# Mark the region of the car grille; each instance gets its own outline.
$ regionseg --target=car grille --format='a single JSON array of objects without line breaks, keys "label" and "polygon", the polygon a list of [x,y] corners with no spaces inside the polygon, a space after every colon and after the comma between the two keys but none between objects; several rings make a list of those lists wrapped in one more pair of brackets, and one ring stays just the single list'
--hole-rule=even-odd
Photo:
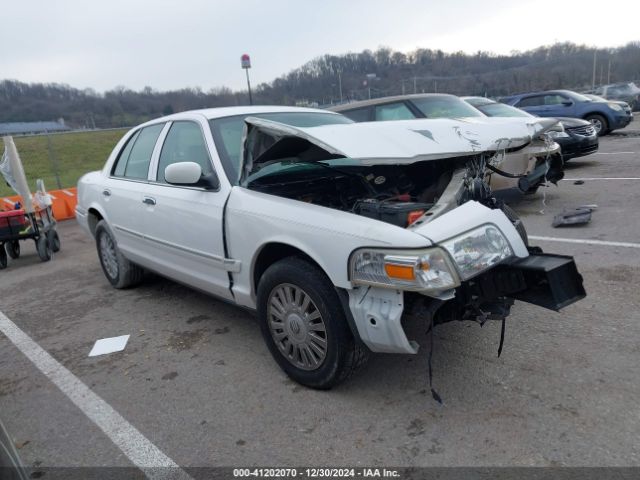
[{"label": "car grille", "polygon": [[594,144],[586,147],[581,150],[581,153],[585,155],[591,153],[596,152],[598,149],[598,144]]},{"label": "car grille", "polygon": [[587,125],[585,126],[576,127],[570,128],[566,128],[566,130],[572,133],[585,136],[590,136],[595,134],[595,128],[591,125]]}]

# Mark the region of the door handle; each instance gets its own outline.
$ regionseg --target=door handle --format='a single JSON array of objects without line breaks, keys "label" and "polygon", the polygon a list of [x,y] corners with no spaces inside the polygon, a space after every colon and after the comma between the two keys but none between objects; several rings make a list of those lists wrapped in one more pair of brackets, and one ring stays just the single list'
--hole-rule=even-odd
[{"label": "door handle", "polygon": [[106,197],[111,196],[111,194],[110,190],[106,189],[105,190],[104,189],[102,193],[104,197],[105,195]]},{"label": "door handle", "polygon": [[148,205],[156,205],[156,202],[154,198],[150,197],[143,197],[143,198],[142,202]]}]

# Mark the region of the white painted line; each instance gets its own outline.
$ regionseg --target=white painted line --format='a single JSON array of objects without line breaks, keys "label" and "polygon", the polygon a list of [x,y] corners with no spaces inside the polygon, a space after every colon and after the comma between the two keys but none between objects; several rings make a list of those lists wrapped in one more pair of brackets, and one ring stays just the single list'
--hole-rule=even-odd
[{"label": "white painted line", "polygon": [[135,466],[141,469],[149,479],[175,479],[194,480],[139,431],[127,421],[105,401],[96,394],[80,380],[44,350],[0,311],[0,331],[52,382],[94,423],[102,430],[105,434],[126,456]]},{"label": "white painted line", "polygon": [[4,198],[3,201],[8,204],[12,206],[16,205],[15,204],[14,202],[6,198]]},{"label": "white painted line", "polygon": [[585,181],[606,180],[640,180],[640,177],[592,177],[588,178],[565,178],[561,180],[564,181],[579,181],[577,180]]},{"label": "white painted line", "polygon": [[610,155],[627,154],[633,154],[636,152],[595,152],[597,153],[593,153],[593,155]]},{"label": "white painted line", "polygon": [[568,238],[564,238],[541,236],[536,236],[530,235],[529,238],[535,240],[555,242],[559,242],[581,244],[607,246],[630,248],[635,248],[640,249],[640,243],[621,242],[617,242],[596,240],[588,240]]},{"label": "white painted line", "polygon": [[74,193],[64,189],[63,188],[62,192],[67,195],[73,197],[74,195]]}]

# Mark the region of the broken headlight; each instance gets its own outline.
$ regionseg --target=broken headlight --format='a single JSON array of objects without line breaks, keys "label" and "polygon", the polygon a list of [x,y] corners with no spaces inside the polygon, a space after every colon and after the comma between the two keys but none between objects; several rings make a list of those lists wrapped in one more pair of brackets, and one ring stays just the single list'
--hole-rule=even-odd
[{"label": "broken headlight", "polygon": [[383,250],[366,248],[357,250],[352,255],[350,261],[350,279],[355,284],[368,285],[406,290],[425,291],[441,291],[453,288],[461,284],[455,272],[455,268],[446,252],[439,248],[433,248],[421,250]]},{"label": "broken headlight", "polygon": [[512,249],[506,238],[498,228],[491,224],[487,224],[461,235],[442,242],[441,245],[450,253],[456,264],[462,280],[467,280],[480,273],[509,258],[513,255]]}]

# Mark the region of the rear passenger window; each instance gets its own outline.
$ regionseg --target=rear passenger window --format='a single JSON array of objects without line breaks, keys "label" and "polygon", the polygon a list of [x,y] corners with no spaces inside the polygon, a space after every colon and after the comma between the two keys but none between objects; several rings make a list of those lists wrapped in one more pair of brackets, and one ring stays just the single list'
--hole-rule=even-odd
[{"label": "rear passenger window", "polygon": [[149,166],[156,142],[164,124],[157,124],[142,129],[134,134],[122,151],[113,170],[113,175],[134,179],[147,179],[148,175]]},{"label": "rear passenger window", "polygon": [[359,108],[361,109],[356,109],[349,111],[338,112],[356,122],[365,122],[370,121],[370,108]]},{"label": "rear passenger window", "polygon": [[404,102],[400,103],[394,103],[383,105],[379,105],[375,107],[375,121],[400,120],[412,119],[416,118]]},{"label": "rear passenger window", "polygon": [[156,177],[158,182],[166,183],[164,174],[167,166],[179,162],[193,162],[198,163],[201,167],[203,175],[211,173],[213,169],[200,126],[196,123],[187,121],[182,121],[173,123],[167,135],[163,145],[159,161],[157,176]]},{"label": "rear passenger window", "polygon": [[528,107],[539,106],[544,105],[544,96],[535,96],[531,97],[528,97],[523,99],[518,102],[516,106],[519,107]]}]

